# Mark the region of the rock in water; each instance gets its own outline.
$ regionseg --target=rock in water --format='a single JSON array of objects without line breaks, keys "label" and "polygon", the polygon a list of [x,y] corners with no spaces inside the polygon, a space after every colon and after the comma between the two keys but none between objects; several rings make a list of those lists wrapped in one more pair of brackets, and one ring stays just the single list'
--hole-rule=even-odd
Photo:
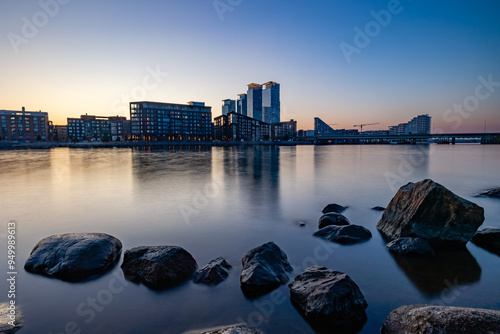
[{"label": "rock in water", "polygon": [[18,329],[22,327],[22,317],[21,313],[17,304],[13,306],[9,303],[0,303],[0,334],[11,334],[18,330]]},{"label": "rock in water", "polygon": [[484,209],[475,204],[456,195],[441,185],[428,179],[415,183],[410,183],[401,187],[384,212],[377,226],[381,233],[391,240],[403,237],[417,237],[425,239],[434,246],[444,247],[464,246],[474,235],[477,229],[484,222]]},{"label": "rock in water", "polygon": [[180,247],[174,246],[141,246],[125,251],[123,263],[121,267],[126,277],[132,281],[141,282],[147,286],[156,289],[162,289],[177,285],[191,278],[197,267],[197,263],[190,253]]},{"label": "rock in water", "polygon": [[496,188],[493,188],[485,190],[476,195],[476,197],[489,197],[500,198],[500,187]]},{"label": "rock in water", "polygon": [[331,226],[327,226],[316,232],[313,235],[329,241],[336,242],[342,244],[352,244],[368,240],[373,236],[370,231],[364,227],[356,225],[338,226],[333,225]]},{"label": "rock in water", "polygon": [[209,285],[215,285],[225,280],[229,276],[229,271],[232,267],[226,260],[221,257],[219,257],[206,265],[195,273],[194,278],[194,283],[201,283]]},{"label": "rock in water", "polygon": [[402,306],[390,313],[386,319],[381,329],[381,334],[399,334],[403,333],[412,334],[428,333],[445,334],[467,334],[471,333],[480,334],[485,334],[500,333],[500,311],[481,309],[454,307],[423,305],[409,305]]},{"label": "rock in water", "polygon": [[107,234],[99,233],[72,233],[70,234],[54,235],[43,239],[34,247],[29,257],[24,266],[27,271],[61,279],[68,281],[80,281],[95,275],[104,273],[113,267],[120,258],[122,246],[121,242],[117,239]]},{"label": "rock in water", "polygon": [[321,228],[332,225],[336,225],[340,226],[349,225],[350,223],[348,219],[346,217],[339,213],[335,213],[331,212],[333,213],[328,213],[323,215],[319,220],[318,224],[318,228],[322,229]]},{"label": "rock in water", "polygon": [[240,278],[241,287],[243,291],[247,296],[254,297],[264,294],[273,290],[282,284],[287,283],[289,279],[288,272],[294,271],[287,259],[286,255],[274,242],[270,242],[253,249],[244,255],[242,262],[243,269]]},{"label": "rock in water", "polygon": [[396,254],[421,257],[429,257],[436,256],[432,248],[429,243],[425,240],[420,238],[416,238],[404,237],[395,240],[386,245],[389,251]]},{"label": "rock in water", "polygon": [[195,331],[184,333],[187,334],[264,334],[259,330],[255,329],[244,324],[240,324],[236,325],[231,326],[218,328],[199,331]]},{"label": "rock in water", "polygon": [[347,209],[349,207],[336,204],[328,204],[322,211],[324,214],[332,212],[335,213],[341,213]]},{"label": "rock in water", "polygon": [[365,311],[367,304],[359,288],[353,280],[347,275],[341,272],[318,266],[313,266],[308,268],[305,272],[297,276],[293,283],[289,284],[292,302],[312,325],[323,328],[333,330],[342,330],[361,329],[367,319]]},{"label": "rock in water", "polygon": [[500,228],[496,227],[490,227],[482,229],[475,234],[472,240],[472,242],[478,246],[487,250],[495,254],[500,256]]},{"label": "rock in water", "polygon": [[372,208],[372,210],[377,211],[385,211],[386,208],[380,206],[376,206]]}]

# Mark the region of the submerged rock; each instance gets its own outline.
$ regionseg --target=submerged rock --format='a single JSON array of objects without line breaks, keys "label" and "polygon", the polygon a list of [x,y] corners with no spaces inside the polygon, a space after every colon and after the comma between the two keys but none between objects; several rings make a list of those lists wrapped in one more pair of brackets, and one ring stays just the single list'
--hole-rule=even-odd
[{"label": "submerged rock", "polygon": [[316,232],[313,235],[329,241],[336,242],[342,244],[352,244],[368,240],[372,237],[371,231],[362,226],[357,225],[337,226],[333,225],[331,226],[327,226]]},{"label": "submerged rock", "polygon": [[95,275],[104,273],[113,267],[119,259],[121,253],[122,245],[120,241],[114,237],[103,233],[70,233],[50,236],[39,241],[32,251],[24,267],[27,271],[68,281],[80,281]]},{"label": "submerged rock", "polygon": [[350,223],[348,219],[346,217],[339,213],[335,213],[331,212],[333,213],[327,213],[320,217],[318,224],[318,228],[322,229],[321,228],[332,225],[339,225],[337,226],[349,225]]},{"label": "submerged rock", "polygon": [[234,325],[230,326],[204,330],[200,331],[195,331],[187,332],[184,334],[264,334],[259,330],[255,329],[244,324],[236,324],[238,325]]},{"label": "submerged rock", "polygon": [[194,283],[201,283],[209,285],[215,285],[225,280],[229,276],[229,271],[232,267],[226,260],[220,257],[210,262],[202,268],[197,271],[194,276]]},{"label": "submerged rock", "polygon": [[380,206],[376,206],[372,208],[372,210],[377,211],[384,211],[387,209],[385,208]]},{"label": "submerged rock", "polygon": [[489,197],[500,198],[500,187],[496,187],[498,188],[493,188],[485,190],[476,195],[476,197]]},{"label": "submerged rock", "polygon": [[331,330],[342,330],[361,329],[367,319],[365,311],[367,304],[362,293],[356,284],[349,276],[344,273],[319,266],[313,266],[306,269],[306,271],[296,277],[293,283],[289,284],[291,300],[294,305],[313,326]]},{"label": "submerged rock", "polygon": [[485,334],[500,333],[500,311],[470,308],[440,306],[424,305],[409,305],[402,306],[390,313],[386,319],[381,329],[381,334],[399,334],[403,333],[412,334],[428,333],[445,334],[466,334],[470,333],[481,334]]},{"label": "submerged rock", "polygon": [[283,284],[289,281],[288,273],[294,271],[289,263],[286,254],[273,242],[269,242],[253,249],[244,255],[242,262],[243,269],[240,278],[241,288],[246,295],[252,297],[261,295],[271,291]]},{"label": "submerged rock", "polygon": [[180,247],[174,246],[141,246],[125,251],[123,263],[121,266],[124,273],[127,278],[133,281],[140,282],[151,288],[158,289],[164,289],[181,283],[192,277],[197,267],[197,263],[190,253]]},{"label": "submerged rock", "polygon": [[410,256],[431,257],[436,255],[429,243],[425,240],[420,238],[413,238],[405,237],[394,240],[386,245],[386,246],[392,253]]},{"label": "submerged rock", "polygon": [[22,318],[20,310],[18,305],[11,306],[10,303],[0,303],[0,334],[11,334],[18,330],[18,329],[22,327]]},{"label": "submerged rock", "polygon": [[472,240],[474,244],[491,252],[495,254],[500,256],[500,228],[496,227],[488,227],[476,232]]},{"label": "submerged rock", "polygon": [[463,247],[474,235],[477,229],[484,222],[484,209],[475,204],[456,195],[441,185],[428,179],[415,183],[410,183],[401,187],[386,209],[377,225],[378,229],[388,238],[392,240],[403,237],[419,237],[425,239],[434,246],[443,247]]},{"label": "submerged rock", "polygon": [[347,209],[348,207],[333,203],[334,204],[328,204],[322,211],[324,214],[333,212],[334,213],[341,213]]}]

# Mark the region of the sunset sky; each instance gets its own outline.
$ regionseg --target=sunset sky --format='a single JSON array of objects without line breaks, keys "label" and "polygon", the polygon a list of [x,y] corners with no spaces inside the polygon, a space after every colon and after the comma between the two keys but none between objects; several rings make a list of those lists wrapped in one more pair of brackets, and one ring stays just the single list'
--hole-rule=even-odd
[{"label": "sunset sky", "polygon": [[85,114],[129,116],[128,101],[139,100],[180,103],[202,101],[211,106],[213,117],[221,114],[221,100],[246,92],[246,84],[273,81],[281,83],[282,120],[297,119],[299,129],[312,129],[314,116],[335,124],[334,128],[350,128],[357,123],[381,123],[365,129],[386,129],[390,125],[408,121],[414,116],[425,113],[432,115],[433,131],[458,132],[482,132],[486,121],[486,131],[500,131],[500,4],[499,0],[463,1],[367,1],[363,1],[182,0],[108,1],[85,0],[1,0],[0,5],[0,109],[15,110],[21,109],[46,111],[55,124],[66,124],[66,118]]}]

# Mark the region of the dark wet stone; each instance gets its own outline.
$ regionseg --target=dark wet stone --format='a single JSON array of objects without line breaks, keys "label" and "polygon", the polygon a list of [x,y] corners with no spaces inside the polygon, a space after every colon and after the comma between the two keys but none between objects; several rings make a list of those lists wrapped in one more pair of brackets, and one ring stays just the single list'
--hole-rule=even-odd
[{"label": "dark wet stone", "polygon": [[426,240],[419,238],[413,238],[405,237],[394,240],[386,245],[386,246],[392,253],[409,256],[431,257],[436,255],[430,245]]},{"label": "dark wet stone", "polygon": [[500,187],[496,187],[498,188],[493,188],[485,190],[476,195],[476,197],[487,197],[500,198]]},{"label": "dark wet stone", "polygon": [[324,214],[333,212],[334,213],[341,213],[347,209],[349,207],[340,205],[333,203],[335,204],[328,204],[322,211]]},{"label": "dark wet stone", "polygon": [[220,257],[210,262],[202,268],[197,271],[194,275],[194,283],[200,283],[210,285],[215,285],[225,280],[229,276],[229,271],[232,267],[226,260]]},{"label": "dark wet stone", "polygon": [[333,213],[327,213],[320,217],[318,224],[318,228],[322,229],[321,228],[332,225],[339,225],[337,226],[349,225],[350,223],[348,219],[346,217],[339,213],[335,213],[331,212]]},{"label": "dark wet stone", "polygon": [[483,309],[455,307],[426,305],[409,305],[402,306],[390,313],[386,319],[381,329],[381,334],[402,334],[400,333],[415,334],[425,333],[434,334],[485,334],[500,333],[500,311]]},{"label": "dark wet stone", "polygon": [[67,234],[54,235],[43,239],[34,247],[24,267],[27,271],[68,281],[79,281],[87,279],[92,276],[104,273],[112,268],[120,258],[122,246],[121,242],[117,239],[107,234],[99,233],[73,233]]},{"label": "dark wet stone", "polygon": [[15,304],[13,307],[10,303],[2,303],[0,306],[0,334],[11,334],[15,332],[22,327],[22,317],[21,313],[19,309],[19,305]]},{"label": "dark wet stone", "polygon": [[264,334],[261,331],[243,324],[239,324],[235,325],[232,325],[232,326],[209,329],[198,331],[187,332],[184,334]]},{"label": "dark wet stone", "polygon": [[456,195],[441,185],[428,179],[417,183],[410,183],[401,187],[386,209],[377,225],[378,229],[388,238],[392,240],[403,237],[417,237],[425,239],[433,246],[445,248],[451,248],[464,247],[467,242],[471,240],[478,228],[484,222],[484,209],[475,204]]},{"label": "dark wet stone", "polygon": [[352,244],[362,242],[367,240],[371,238],[372,236],[371,232],[363,226],[356,225],[338,226],[333,225],[331,226],[327,226],[316,232],[313,235],[329,241],[336,242],[342,244]]},{"label": "dark wet stone", "polygon": [[376,206],[372,208],[372,210],[377,211],[385,211],[386,208],[380,206]]},{"label": "dark wet stone", "polygon": [[274,242],[270,242],[253,249],[244,255],[242,262],[243,269],[240,278],[241,287],[244,293],[250,297],[256,297],[271,291],[288,281],[289,277],[288,273],[294,271],[289,263],[286,255]]},{"label": "dark wet stone", "polygon": [[367,319],[365,311],[367,304],[362,293],[356,284],[349,276],[344,273],[319,266],[313,266],[306,269],[306,271],[296,277],[293,283],[289,284],[291,300],[294,305],[309,323],[314,327],[332,331],[361,329],[365,323]]},{"label": "dark wet stone", "polygon": [[475,234],[472,240],[474,244],[491,252],[495,254],[500,256],[500,228],[496,227],[489,227],[482,229]]},{"label": "dark wet stone", "polygon": [[197,267],[197,263],[190,253],[180,247],[174,246],[141,246],[125,251],[123,262],[121,266],[126,278],[136,282],[140,282],[149,287],[156,289],[162,289],[171,287],[179,284],[187,280],[192,277]]}]

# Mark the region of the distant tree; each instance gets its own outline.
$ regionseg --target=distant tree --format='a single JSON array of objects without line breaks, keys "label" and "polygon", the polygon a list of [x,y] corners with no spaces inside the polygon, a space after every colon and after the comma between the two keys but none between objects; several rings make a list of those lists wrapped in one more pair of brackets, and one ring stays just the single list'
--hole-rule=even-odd
[{"label": "distant tree", "polygon": [[286,133],[283,138],[284,141],[289,141],[290,139],[290,138]]},{"label": "distant tree", "polygon": [[101,139],[102,142],[109,142],[110,140],[110,138],[109,137],[105,135],[105,137],[104,135]]},{"label": "distant tree", "polygon": [[269,135],[268,136],[267,134],[263,136],[263,140],[268,141],[269,141],[270,138]]},{"label": "distant tree", "polygon": [[41,141],[41,139],[42,139],[40,135],[37,135],[36,138],[37,141]]},{"label": "distant tree", "polygon": [[121,140],[120,136],[119,135],[116,139],[117,142],[120,142]]}]

